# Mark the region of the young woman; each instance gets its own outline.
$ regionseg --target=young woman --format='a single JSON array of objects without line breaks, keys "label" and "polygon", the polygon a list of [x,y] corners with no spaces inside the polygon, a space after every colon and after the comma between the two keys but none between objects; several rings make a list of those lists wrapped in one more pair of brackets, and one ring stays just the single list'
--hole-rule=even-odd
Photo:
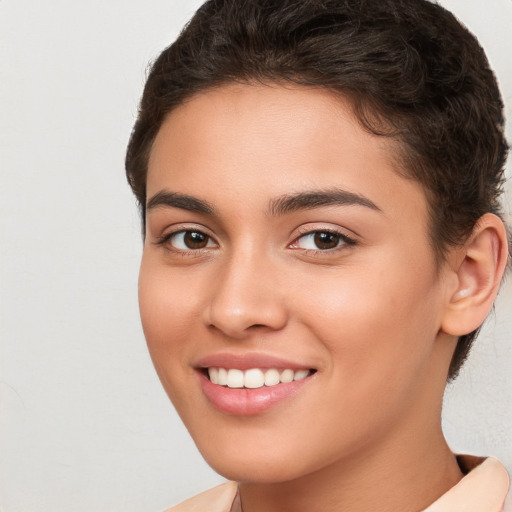
[{"label": "young woman", "polygon": [[509,258],[507,236],[499,204],[507,147],[503,134],[502,105],[494,76],[477,41],[445,9],[424,0],[215,0],[205,3],[172,46],[165,50],[151,68],[127,154],[127,175],[141,207],[145,238],[139,293],[142,322],[155,367],[168,394],[205,459],[218,472],[233,482],[199,495],[171,510],[221,512],[435,511],[496,512],[507,509],[508,475],[499,461],[453,455],[441,431],[441,403],[446,382],[456,376],[480,327],[491,309]]}]

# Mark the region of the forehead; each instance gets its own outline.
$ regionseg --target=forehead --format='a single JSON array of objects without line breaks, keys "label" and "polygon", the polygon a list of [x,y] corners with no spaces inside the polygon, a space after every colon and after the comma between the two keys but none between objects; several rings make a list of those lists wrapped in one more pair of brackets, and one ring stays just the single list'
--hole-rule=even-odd
[{"label": "forehead", "polygon": [[426,220],[426,198],[420,185],[403,177],[397,164],[399,151],[396,141],[374,135],[365,130],[355,117],[350,101],[323,89],[273,85],[245,85],[238,84],[224,86],[195,95],[168,115],[155,139],[150,157],[148,171],[148,198],[165,188],[187,194],[208,196],[211,202],[225,203],[227,199],[244,207],[257,203],[256,198],[267,202],[269,197],[310,189],[322,189],[334,187],[367,196],[389,214],[396,214],[414,202],[423,224]]}]

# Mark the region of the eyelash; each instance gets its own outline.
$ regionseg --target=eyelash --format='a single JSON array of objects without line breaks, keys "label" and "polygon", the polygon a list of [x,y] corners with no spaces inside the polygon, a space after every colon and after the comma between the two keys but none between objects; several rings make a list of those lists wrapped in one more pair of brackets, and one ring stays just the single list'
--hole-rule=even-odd
[{"label": "eyelash", "polygon": [[[211,242],[216,243],[211,236],[198,229],[181,229],[166,234],[158,238],[155,244],[161,246],[166,246],[167,250],[184,256],[191,255],[195,255],[209,249],[208,244]],[[356,240],[337,230],[333,229],[309,229],[299,234],[291,243],[288,247],[292,247],[297,245],[299,241],[304,239],[309,236],[323,234],[331,235],[337,238],[337,244],[334,248],[320,249],[321,248],[312,249],[296,247],[297,250],[302,250],[307,253],[331,253],[341,250],[347,246],[352,246],[357,244]],[[199,234],[207,238],[207,245],[204,247],[183,249],[174,247],[169,242],[175,237],[181,234],[185,235],[188,234]]]}]

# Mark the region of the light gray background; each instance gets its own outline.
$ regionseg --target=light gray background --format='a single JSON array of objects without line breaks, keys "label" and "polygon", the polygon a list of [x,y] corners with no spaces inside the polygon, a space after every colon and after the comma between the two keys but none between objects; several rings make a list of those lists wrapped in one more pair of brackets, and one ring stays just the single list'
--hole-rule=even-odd
[{"label": "light gray background", "polygon": [[[136,295],[137,272],[141,249],[139,222],[133,199],[124,178],[123,156],[149,61],[169,43],[199,4],[197,0],[104,1],[94,0],[1,0],[0,5],[0,130],[1,186],[0,191],[1,239],[0,512],[124,512],[157,511],[222,480],[203,463],[158,383],[147,354],[139,322]],[[496,318],[490,320],[463,375],[448,391],[445,410],[445,430],[455,450],[497,455],[512,469],[512,287],[509,280],[497,305]],[[507,107],[508,118],[512,118],[512,66],[510,62],[512,18],[512,0],[446,0],[441,3],[452,9],[480,38],[499,77]]]}]

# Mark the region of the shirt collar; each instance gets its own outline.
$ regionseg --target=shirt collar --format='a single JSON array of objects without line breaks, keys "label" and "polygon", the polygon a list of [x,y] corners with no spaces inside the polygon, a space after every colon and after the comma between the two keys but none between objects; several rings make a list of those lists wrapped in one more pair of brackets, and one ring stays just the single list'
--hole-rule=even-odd
[{"label": "shirt collar", "polygon": [[506,497],[509,490],[509,476],[503,465],[495,457],[483,458],[465,455],[457,457],[462,470],[469,471],[461,481],[422,512],[507,512],[503,508]]}]

